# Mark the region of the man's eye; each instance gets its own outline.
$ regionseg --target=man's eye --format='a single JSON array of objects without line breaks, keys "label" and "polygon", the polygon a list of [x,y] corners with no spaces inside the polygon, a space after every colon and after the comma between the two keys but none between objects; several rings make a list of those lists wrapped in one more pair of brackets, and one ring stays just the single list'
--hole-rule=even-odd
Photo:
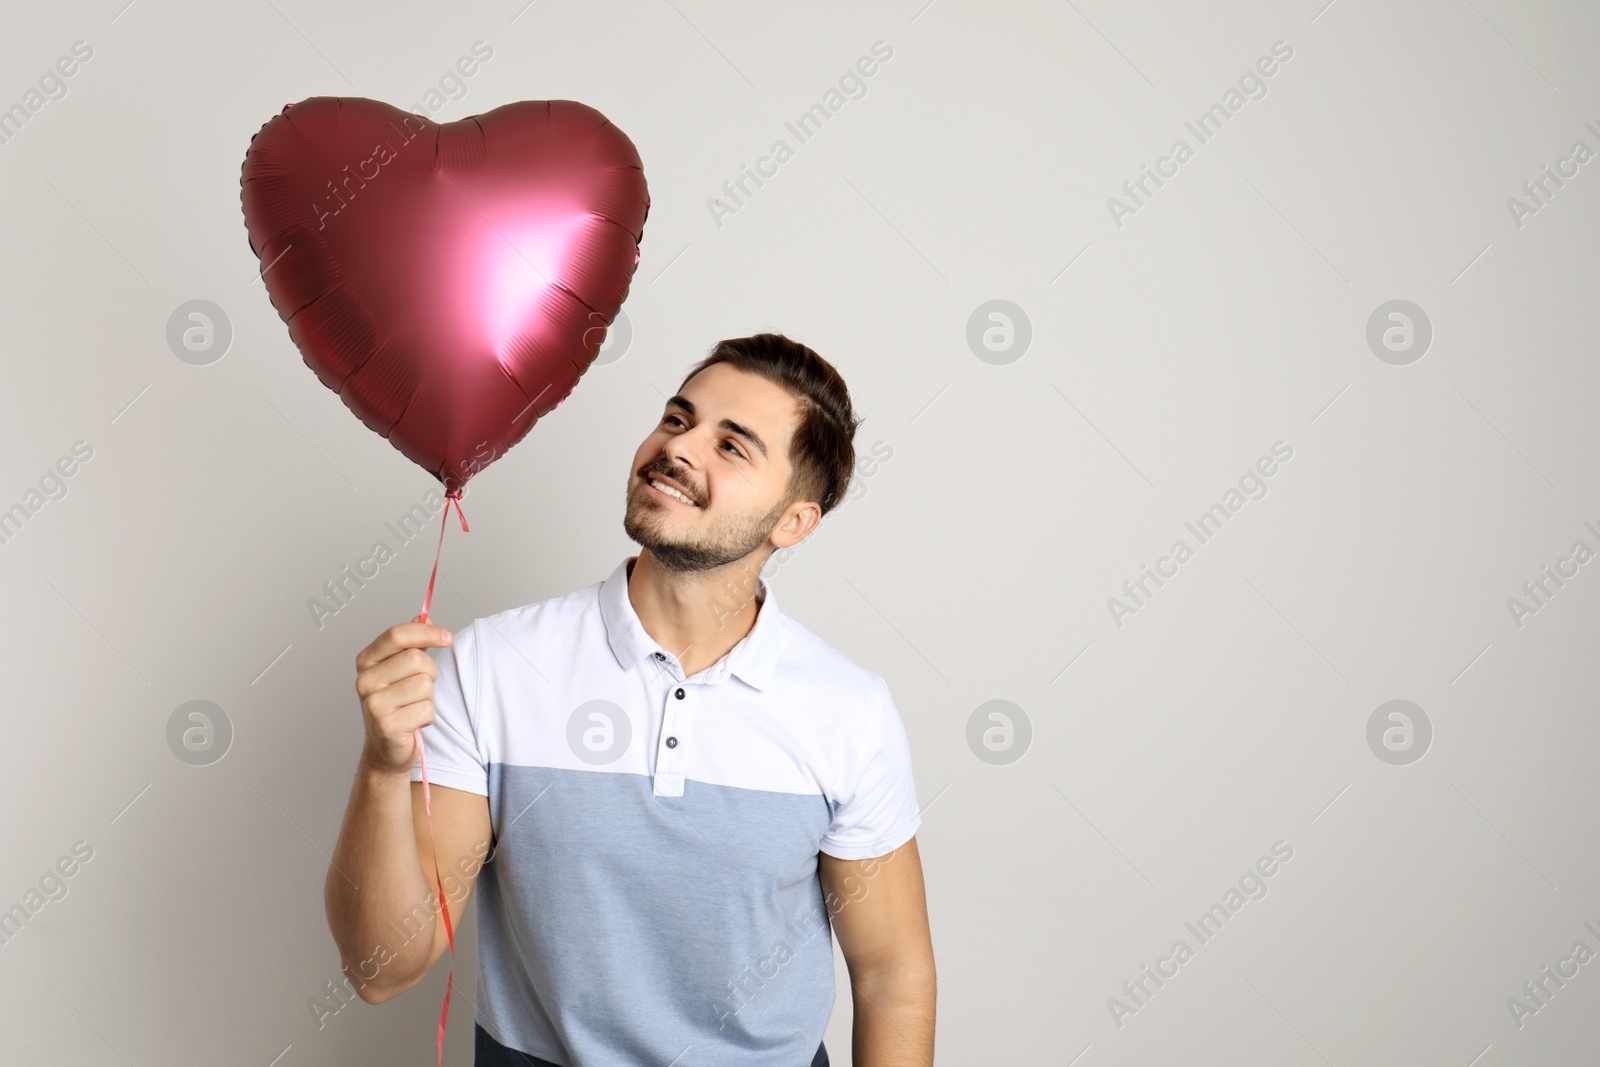
[{"label": "man's eye", "polygon": [[735,455],[743,457],[743,453],[733,441],[725,442],[725,446],[731,449]]},{"label": "man's eye", "polygon": [[678,422],[681,426],[681,419],[680,421],[676,415],[669,414],[663,417],[663,422]]}]

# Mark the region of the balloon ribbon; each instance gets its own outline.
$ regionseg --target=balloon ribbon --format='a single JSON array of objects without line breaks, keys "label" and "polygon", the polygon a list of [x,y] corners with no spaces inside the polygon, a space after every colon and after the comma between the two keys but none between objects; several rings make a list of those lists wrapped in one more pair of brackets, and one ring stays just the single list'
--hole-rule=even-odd
[{"label": "balloon ribbon", "polygon": [[[453,984],[454,952],[453,930],[437,862],[437,849],[433,834],[431,811],[431,798],[422,731],[420,727],[414,731],[421,763],[425,805],[441,909],[447,931],[451,960],[446,996],[442,1006],[437,1035],[438,1067],[442,1067],[442,1050]],[[470,532],[459,502],[460,492],[456,490],[447,492],[439,542],[433,569],[420,617],[423,623],[429,623],[428,618],[450,506],[454,503],[464,532]]]}]

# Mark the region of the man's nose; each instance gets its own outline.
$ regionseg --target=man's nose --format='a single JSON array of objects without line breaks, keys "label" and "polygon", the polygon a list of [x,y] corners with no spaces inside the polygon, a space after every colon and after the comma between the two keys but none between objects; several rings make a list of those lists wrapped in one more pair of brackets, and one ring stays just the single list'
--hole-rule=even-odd
[{"label": "man's nose", "polygon": [[703,433],[695,428],[679,434],[669,439],[663,451],[668,460],[690,468],[697,468],[703,464],[705,450],[709,447],[709,441]]}]

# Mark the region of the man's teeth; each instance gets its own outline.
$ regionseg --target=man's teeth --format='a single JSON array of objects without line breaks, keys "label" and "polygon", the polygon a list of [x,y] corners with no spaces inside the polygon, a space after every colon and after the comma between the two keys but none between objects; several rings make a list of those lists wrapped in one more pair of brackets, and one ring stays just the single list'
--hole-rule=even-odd
[{"label": "man's teeth", "polygon": [[666,485],[651,479],[650,484],[660,491],[683,502],[692,506],[696,506],[695,502],[673,487]]}]

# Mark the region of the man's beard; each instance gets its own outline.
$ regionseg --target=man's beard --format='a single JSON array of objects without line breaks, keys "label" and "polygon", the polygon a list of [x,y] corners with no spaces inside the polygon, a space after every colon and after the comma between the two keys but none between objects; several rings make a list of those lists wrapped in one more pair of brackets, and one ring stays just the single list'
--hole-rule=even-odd
[{"label": "man's beard", "polygon": [[[630,497],[625,508],[624,528],[627,535],[646,549],[663,569],[683,573],[705,572],[744,559],[765,544],[790,502],[783,500],[764,516],[727,521],[708,533],[690,540],[669,540],[665,532],[665,524],[647,512],[655,502],[646,502],[636,506]],[[642,494],[648,491],[642,487],[635,492]],[[664,511],[667,505],[655,505]]]}]

